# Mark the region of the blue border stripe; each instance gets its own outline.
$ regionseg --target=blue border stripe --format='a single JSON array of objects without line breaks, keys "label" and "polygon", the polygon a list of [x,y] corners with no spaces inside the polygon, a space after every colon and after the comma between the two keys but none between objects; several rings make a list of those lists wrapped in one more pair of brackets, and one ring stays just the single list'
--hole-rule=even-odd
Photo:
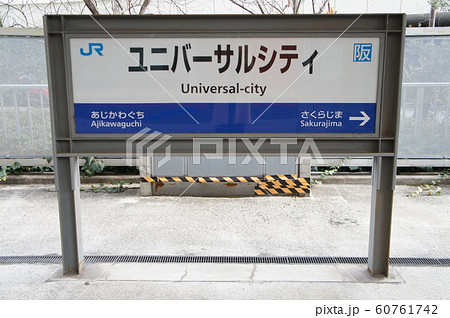
[{"label": "blue border stripe", "polygon": [[[89,103],[75,103],[74,108],[75,112],[76,132],[81,134],[88,133],[135,133],[146,127],[165,133],[293,133],[375,133],[376,103],[221,103],[183,103],[182,106],[200,123],[198,124],[176,103],[109,104]],[[365,115],[371,118],[364,125],[360,126]],[[264,112],[264,113],[253,125],[252,122]]]}]

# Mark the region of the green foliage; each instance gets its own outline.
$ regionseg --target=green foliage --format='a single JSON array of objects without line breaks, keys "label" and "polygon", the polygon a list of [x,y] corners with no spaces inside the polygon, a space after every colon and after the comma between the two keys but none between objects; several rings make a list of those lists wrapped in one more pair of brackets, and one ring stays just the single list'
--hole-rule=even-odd
[{"label": "green foliage", "polygon": [[8,175],[12,173],[16,175],[19,175],[23,173],[38,172],[51,172],[54,170],[52,166],[23,166],[18,162],[14,162],[14,164],[10,166],[4,166],[0,167],[0,181],[6,181]]},{"label": "green foliage", "polygon": [[2,166],[0,169],[0,180],[2,181],[6,181],[7,177],[8,174],[13,173],[17,175],[19,175],[21,172],[21,164],[18,162],[14,162],[14,164],[10,166]]},{"label": "green foliage", "polygon": [[1,166],[0,169],[0,181],[6,181],[8,172],[6,166]]},{"label": "green foliage", "polygon": [[442,188],[437,185],[442,182],[443,179],[448,178],[449,171],[445,172],[439,174],[437,179],[432,181],[431,184],[423,184],[419,185],[415,191],[407,195],[409,197],[416,197],[420,195],[425,194],[429,196],[440,196],[442,191]]},{"label": "green foliage", "polygon": [[[119,193],[124,191],[128,189],[128,187],[124,186],[127,182],[123,180],[118,181],[110,182],[106,185],[102,183],[98,186],[92,185],[88,188],[81,188],[82,191],[91,191],[95,193],[101,192],[106,193]],[[128,184],[132,184],[130,181]]]},{"label": "green foliage", "polygon": [[[339,171],[339,170],[348,158],[346,157],[342,159],[341,159],[337,165],[328,167],[320,174],[320,179],[324,180],[328,178],[327,177],[334,174],[334,173]],[[322,184],[322,182],[321,180],[313,179],[310,181],[315,184]]]},{"label": "green foliage", "polygon": [[82,157],[85,161],[84,165],[82,166],[81,170],[84,176],[92,176],[94,175],[102,172],[105,166],[103,162],[100,160],[98,160],[94,157]]},{"label": "green foliage", "polygon": [[53,172],[54,170],[53,166],[32,166],[30,167],[21,167],[23,168],[23,172]]}]

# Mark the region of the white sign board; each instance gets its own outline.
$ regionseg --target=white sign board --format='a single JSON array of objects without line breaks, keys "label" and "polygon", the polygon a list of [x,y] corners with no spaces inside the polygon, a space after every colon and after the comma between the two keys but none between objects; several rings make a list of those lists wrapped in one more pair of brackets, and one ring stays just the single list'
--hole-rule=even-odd
[{"label": "white sign board", "polygon": [[73,98],[77,133],[134,133],[145,127],[168,133],[374,133],[377,101],[380,39],[376,37],[265,38],[70,38],[70,45]]}]

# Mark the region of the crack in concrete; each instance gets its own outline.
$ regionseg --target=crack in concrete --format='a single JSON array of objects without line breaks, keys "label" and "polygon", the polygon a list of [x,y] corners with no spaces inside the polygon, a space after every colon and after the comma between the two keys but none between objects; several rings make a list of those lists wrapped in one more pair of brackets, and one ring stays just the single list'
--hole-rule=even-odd
[{"label": "crack in concrete", "polygon": [[189,273],[187,271],[188,265],[186,265],[185,270],[185,272],[182,276],[179,281],[181,282],[187,275]]},{"label": "crack in concrete", "polygon": [[253,264],[253,267],[252,272],[250,276],[250,281],[252,281],[253,283],[255,273],[256,271],[257,265],[255,264]]}]

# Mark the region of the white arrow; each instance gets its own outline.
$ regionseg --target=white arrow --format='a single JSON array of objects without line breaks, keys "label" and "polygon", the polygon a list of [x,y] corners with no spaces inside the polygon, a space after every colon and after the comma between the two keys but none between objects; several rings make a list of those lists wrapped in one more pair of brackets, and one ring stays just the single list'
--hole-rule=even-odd
[{"label": "white arrow", "polygon": [[362,122],[358,125],[360,126],[364,126],[370,119],[370,118],[364,111],[360,111],[361,115],[363,115],[363,117],[349,117],[349,120],[362,120]]}]

